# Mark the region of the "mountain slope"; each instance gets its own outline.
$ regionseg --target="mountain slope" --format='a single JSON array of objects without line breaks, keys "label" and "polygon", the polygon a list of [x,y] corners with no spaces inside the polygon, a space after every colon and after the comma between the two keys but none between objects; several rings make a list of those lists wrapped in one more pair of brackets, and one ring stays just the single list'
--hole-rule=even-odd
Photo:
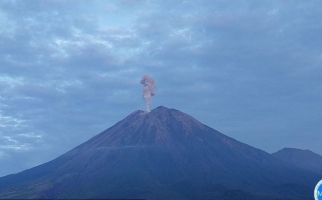
[{"label": "mountain slope", "polygon": [[4,177],[0,179],[0,198],[131,198],[164,199],[267,199],[291,197],[295,199],[311,199],[312,188],[317,179],[316,175],[292,167],[282,162],[265,152],[237,141],[205,125],[188,115],[177,110],[163,107],[158,107],[148,114],[138,110],[105,131],[63,155],[52,161],[17,174]]},{"label": "mountain slope", "polygon": [[306,170],[316,173],[317,173],[322,175],[322,156],[319,155],[309,150],[304,150],[292,148],[285,148],[271,155],[289,164],[300,168]]}]

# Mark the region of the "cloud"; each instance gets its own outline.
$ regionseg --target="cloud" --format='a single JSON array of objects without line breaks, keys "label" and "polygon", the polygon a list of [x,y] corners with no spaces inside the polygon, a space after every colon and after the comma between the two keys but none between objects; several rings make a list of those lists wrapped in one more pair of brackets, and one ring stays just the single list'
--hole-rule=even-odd
[{"label": "cloud", "polygon": [[[174,107],[190,113],[208,124],[242,141],[270,151],[286,146],[309,148],[322,154],[318,141],[321,115],[321,89],[322,61],[320,44],[322,27],[320,23],[322,3],[314,1],[276,1],[238,0],[233,3],[221,0],[175,1],[136,0],[126,1],[80,1],[76,4],[72,1],[17,1],[6,0],[0,2],[0,131],[0,151],[4,155],[0,161],[0,175],[21,170],[49,160],[68,150],[115,123],[133,110],[144,108],[139,81],[143,74],[151,74],[158,83],[158,93],[153,104]],[[22,160],[12,168],[12,162]],[[174,84],[177,91],[171,90]]]}]

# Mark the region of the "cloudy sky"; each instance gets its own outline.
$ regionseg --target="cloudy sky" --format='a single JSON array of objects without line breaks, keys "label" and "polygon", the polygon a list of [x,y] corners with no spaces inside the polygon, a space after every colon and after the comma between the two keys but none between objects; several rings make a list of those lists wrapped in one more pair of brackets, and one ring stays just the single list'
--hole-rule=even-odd
[{"label": "cloudy sky", "polygon": [[135,110],[143,108],[142,89],[139,82],[143,74],[151,74],[157,81],[157,94],[154,99],[153,106],[162,105],[178,109],[190,114],[210,126],[236,139],[269,152],[273,152],[285,147],[293,147],[312,150],[322,154],[322,135],[321,131],[322,109],[322,1],[317,0],[117,0],[27,0],[0,0],[0,176],[26,169],[52,159],[99,133]]}]

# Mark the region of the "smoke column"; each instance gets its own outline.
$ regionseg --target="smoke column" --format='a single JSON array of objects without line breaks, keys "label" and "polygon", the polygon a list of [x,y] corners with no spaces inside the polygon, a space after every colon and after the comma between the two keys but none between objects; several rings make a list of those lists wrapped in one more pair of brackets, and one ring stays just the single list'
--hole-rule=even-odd
[{"label": "smoke column", "polygon": [[143,95],[145,102],[145,110],[146,112],[150,112],[151,110],[151,104],[152,96],[156,95],[155,94],[155,82],[152,77],[148,76],[149,75],[144,75],[141,81],[140,82],[143,86]]}]

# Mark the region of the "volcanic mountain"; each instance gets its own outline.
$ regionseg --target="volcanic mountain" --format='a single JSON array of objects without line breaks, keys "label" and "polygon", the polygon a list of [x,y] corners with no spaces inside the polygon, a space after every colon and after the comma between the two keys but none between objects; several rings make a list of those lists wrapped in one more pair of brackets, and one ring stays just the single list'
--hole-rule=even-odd
[{"label": "volcanic mountain", "polygon": [[213,199],[228,200],[257,199],[311,199],[312,190],[319,177],[313,173],[292,166],[263,151],[237,141],[203,124],[192,117],[180,111],[163,107],[158,107],[151,112],[135,111],[124,119],[91,139],[59,157],[47,163],[19,173],[0,178],[0,198],[111,198],[174,199]]}]

